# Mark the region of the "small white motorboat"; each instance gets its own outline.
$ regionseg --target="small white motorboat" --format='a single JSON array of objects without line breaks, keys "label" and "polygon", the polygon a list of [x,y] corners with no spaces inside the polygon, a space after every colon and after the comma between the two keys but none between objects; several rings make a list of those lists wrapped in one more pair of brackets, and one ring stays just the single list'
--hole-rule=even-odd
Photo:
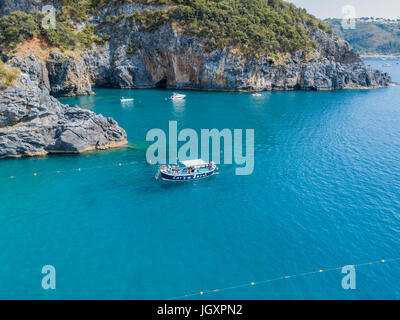
[{"label": "small white motorboat", "polygon": [[262,94],[258,93],[253,93],[252,96],[255,97],[262,97]]},{"label": "small white motorboat", "polygon": [[133,102],[135,100],[132,98],[125,98],[123,97],[120,99],[121,103],[129,102]]},{"label": "small white motorboat", "polygon": [[169,99],[173,101],[180,100],[182,100],[186,98],[186,95],[177,93],[174,93]]}]

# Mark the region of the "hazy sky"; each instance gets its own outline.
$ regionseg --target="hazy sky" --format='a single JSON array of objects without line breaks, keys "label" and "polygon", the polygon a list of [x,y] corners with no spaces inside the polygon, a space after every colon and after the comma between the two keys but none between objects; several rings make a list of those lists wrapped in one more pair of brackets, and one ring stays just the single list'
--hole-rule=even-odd
[{"label": "hazy sky", "polygon": [[299,7],[306,8],[308,12],[312,13],[319,18],[337,17],[343,17],[342,12],[342,8],[347,5],[351,5],[355,7],[356,11],[356,17],[375,17],[392,18],[400,19],[400,0],[321,0],[286,0],[293,3]]}]

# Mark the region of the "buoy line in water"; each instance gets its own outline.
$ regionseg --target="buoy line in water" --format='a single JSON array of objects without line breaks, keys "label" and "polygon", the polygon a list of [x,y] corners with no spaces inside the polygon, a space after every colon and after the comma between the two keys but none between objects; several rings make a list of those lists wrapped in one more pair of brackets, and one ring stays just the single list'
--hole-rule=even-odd
[{"label": "buoy line in water", "polygon": [[[39,171],[33,172],[29,174],[19,175],[12,175],[5,178],[14,179],[19,177],[36,176],[37,176],[45,174],[57,174],[68,173],[79,172],[88,170],[103,169],[108,169],[118,167],[124,167],[136,164],[138,162],[116,162],[115,164],[106,166],[102,166],[100,165],[91,167],[87,167],[75,168],[66,170],[44,171]],[[289,170],[288,172],[283,173],[279,174],[279,177],[300,177],[308,176],[308,174],[306,173],[297,173],[293,171],[293,172]],[[151,162],[148,164],[153,165]]]},{"label": "buoy line in water", "polygon": [[[202,296],[208,294],[216,293],[238,289],[247,287],[251,287],[265,284],[282,280],[292,279],[298,277],[302,277],[311,275],[315,274],[324,273],[332,271],[343,270],[341,269],[346,266],[337,267],[325,269],[320,269],[316,271],[305,272],[293,275],[288,275],[266,280],[245,283],[243,284],[235,285],[219,289],[207,290],[175,297],[164,299],[165,300],[179,300],[187,298],[190,298],[198,296]],[[393,259],[387,259],[389,260],[381,259],[382,260],[352,265],[347,265],[354,267],[359,267],[371,265],[384,264],[400,261],[400,258],[395,258]]]},{"label": "buoy line in water", "polygon": [[37,171],[39,172],[34,172],[28,175],[13,176],[9,176],[9,179],[16,179],[20,177],[35,176],[39,176],[45,174],[58,174],[73,173],[92,170],[101,169],[109,169],[119,167],[124,167],[136,164],[136,162],[119,162],[112,165],[106,166],[101,166],[101,165],[90,167],[75,168],[73,169],[63,170],[49,171],[43,172]]}]

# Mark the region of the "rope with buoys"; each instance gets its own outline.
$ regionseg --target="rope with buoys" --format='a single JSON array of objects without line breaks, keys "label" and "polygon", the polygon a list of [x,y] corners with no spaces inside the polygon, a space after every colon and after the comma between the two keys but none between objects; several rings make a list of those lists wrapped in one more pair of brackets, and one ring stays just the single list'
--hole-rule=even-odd
[{"label": "rope with buoys", "polygon": [[[315,274],[328,272],[340,270],[344,267],[342,266],[337,267],[326,269],[321,269],[314,271],[306,272],[292,275],[288,275],[270,279],[236,285],[219,289],[215,289],[197,292],[183,295],[171,298],[167,298],[163,300],[176,300],[198,296],[202,296],[208,294],[215,293],[237,289],[242,288],[255,286],[269,283],[287,279],[292,279],[298,277],[302,277]],[[97,166],[82,168],[77,168],[66,170],[50,171],[50,173],[60,174],[64,173],[75,172],[79,172],[88,170],[101,169],[108,169],[118,167],[122,167],[136,164],[133,162],[119,162],[110,166]],[[387,263],[400,261],[400,258],[396,258],[392,259],[375,261],[353,265],[349,266],[358,267]],[[38,172],[34,172],[32,175],[36,177],[40,174]],[[10,179],[15,179],[17,176],[9,176]],[[156,175],[156,179],[158,179],[160,175]]]},{"label": "rope with buoys", "polygon": [[[45,172],[48,173],[57,174],[61,174],[75,172],[79,172],[92,170],[101,169],[109,169],[119,167],[124,167],[128,166],[133,165],[136,163],[134,162],[119,162],[112,165],[106,166],[99,166],[101,165],[91,167],[77,168],[65,170],[49,171]],[[43,174],[45,173],[37,172],[33,172],[33,173],[29,175],[32,176],[36,177]],[[15,179],[19,177],[25,177],[28,175],[17,176],[11,175],[13,176],[9,176],[9,179]]]},{"label": "rope with buoys", "polygon": [[[266,280],[256,281],[232,286],[219,289],[215,289],[203,291],[165,299],[163,300],[177,300],[199,296],[203,296],[203,295],[215,293],[248,287],[252,287],[282,280],[292,279],[298,277],[302,277],[315,274],[319,274],[328,272],[333,271],[341,270],[345,266],[336,267],[325,269],[318,269],[317,271],[313,271],[290,275],[283,276]],[[389,260],[381,259],[382,260],[352,265],[349,266],[358,267],[366,266],[370,265],[383,264],[400,261],[400,258],[395,258],[393,259],[387,259]]]}]

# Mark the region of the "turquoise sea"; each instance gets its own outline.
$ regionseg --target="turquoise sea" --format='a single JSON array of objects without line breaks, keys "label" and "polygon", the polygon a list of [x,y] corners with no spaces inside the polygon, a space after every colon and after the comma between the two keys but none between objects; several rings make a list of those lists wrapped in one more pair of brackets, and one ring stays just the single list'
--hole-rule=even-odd
[{"label": "turquoise sea", "polygon": [[[97,96],[60,99],[64,103],[77,104],[101,114],[114,117],[128,133],[130,148],[79,155],[62,155],[43,158],[0,161],[0,299],[164,299],[310,272],[325,270],[316,273],[191,297],[198,299],[400,299],[400,260],[356,267],[356,290],[344,290],[341,285],[343,275],[340,269],[327,271],[342,266],[400,258],[400,86],[385,89],[323,92],[265,92],[260,99],[245,93],[221,93],[188,91],[186,102],[175,104],[164,100],[173,92],[161,90],[96,90]],[[153,128],[167,129],[169,120],[178,121],[178,129],[255,129],[255,170],[251,176],[235,176],[235,165],[220,165],[220,175],[199,182],[171,184],[154,180],[156,168],[146,162],[146,133]],[[53,265],[56,269],[56,290],[42,290],[43,265]],[[390,60],[391,67],[384,68],[400,83],[400,60]],[[120,105],[121,96],[136,98],[133,104]],[[367,63],[380,68],[388,61],[369,59]]]}]

